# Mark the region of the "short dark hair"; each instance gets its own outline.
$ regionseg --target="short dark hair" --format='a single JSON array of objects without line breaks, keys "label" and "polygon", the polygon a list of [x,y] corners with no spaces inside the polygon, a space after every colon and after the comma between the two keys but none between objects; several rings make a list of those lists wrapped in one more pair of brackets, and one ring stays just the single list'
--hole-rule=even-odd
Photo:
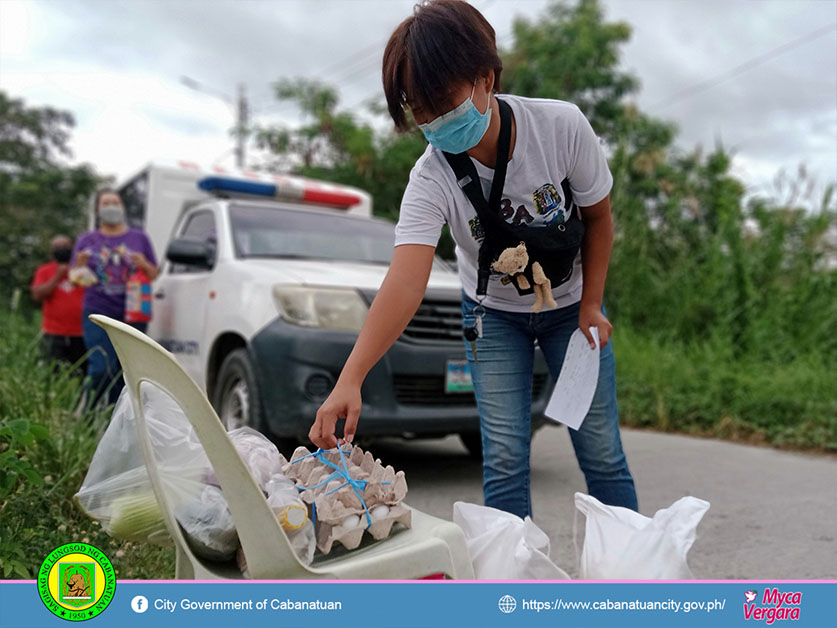
[{"label": "short dark hair", "polygon": [[446,111],[450,91],[457,82],[474,80],[494,70],[494,91],[499,91],[502,63],[497,51],[494,29],[476,8],[461,0],[432,0],[415,6],[414,13],[397,27],[390,38],[383,56],[382,80],[389,112],[398,130],[405,131],[410,128],[403,107],[409,102],[411,106],[418,106],[435,115],[440,115]]}]

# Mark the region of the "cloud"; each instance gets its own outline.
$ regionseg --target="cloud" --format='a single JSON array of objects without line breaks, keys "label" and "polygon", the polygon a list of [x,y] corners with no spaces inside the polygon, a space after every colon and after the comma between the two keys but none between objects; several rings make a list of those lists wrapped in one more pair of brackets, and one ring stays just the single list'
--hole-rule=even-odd
[{"label": "cloud", "polygon": [[[411,12],[416,0],[314,0],[302,1],[214,0],[21,2],[0,0],[0,87],[32,104],[48,104],[74,112],[78,121],[71,143],[79,160],[93,162],[99,170],[124,176],[153,156],[211,161],[233,146],[228,133],[235,115],[230,105],[213,96],[189,90],[178,81],[185,75],[232,97],[242,82],[258,119],[296,121],[294,106],[275,102],[270,83],[281,77],[316,76],[339,87],[342,106],[356,106],[371,97],[381,98],[380,57],[391,30]],[[798,2],[602,0],[608,21],[625,20],[633,26],[633,37],[623,50],[622,65],[640,77],[642,88],[636,98],[643,109],[679,124],[678,146],[687,150],[699,144],[711,149],[718,137],[736,153],[734,163],[751,188],[768,184],[778,169],[794,169],[802,161],[824,181],[837,179],[837,34],[818,38],[714,86],[655,109],[654,105],[804,34],[835,21],[833,2]],[[519,14],[536,21],[547,1],[476,0],[501,39],[511,32],[512,18]]]},{"label": "cloud", "polygon": [[734,152],[738,171],[753,189],[770,188],[773,177],[780,169],[795,171],[798,163],[807,163],[810,172],[823,184],[837,179],[837,55],[837,30],[773,57],[707,89],[666,105],[670,98],[802,36],[835,22],[834,4],[826,2],[641,2],[620,0],[607,2],[607,18],[625,20],[633,25],[633,40],[624,49],[623,64],[637,73],[643,82],[638,99],[640,106],[651,113],[678,123],[678,146],[687,149],[699,144],[711,149],[718,138]]}]

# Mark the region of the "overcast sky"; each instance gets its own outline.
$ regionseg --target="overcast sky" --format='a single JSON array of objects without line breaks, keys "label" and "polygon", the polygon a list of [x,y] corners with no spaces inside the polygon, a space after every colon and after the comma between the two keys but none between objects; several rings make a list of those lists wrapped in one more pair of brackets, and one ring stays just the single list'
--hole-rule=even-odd
[{"label": "overcast sky", "polygon": [[[188,76],[233,97],[238,83],[244,83],[257,120],[297,119],[292,106],[275,102],[269,84],[280,77],[318,77],[339,86],[342,104],[355,106],[370,98],[381,98],[380,61],[384,44],[395,26],[411,13],[415,0],[0,0],[0,88],[30,105],[49,105],[73,112],[77,122],[71,144],[76,162],[91,162],[99,172],[124,178],[153,158],[186,159],[204,163],[234,164],[229,133],[234,117],[233,107],[222,99],[182,86],[180,76]],[[821,185],[837,179],[837,3],[833,0],[604,0],[607,20],[625,20],[633,26],[632,40],[623,48],[622,65],[640,78],[642,86],[637,98],[640,108],[679,125],[678,146],[688,150],[698,144],[710,149],[719,139],[735,153],[734,168],[752,192],[770,192],[777,171],[795,172],[801,162]],[[547,5],[546,0],[473,0],[495,28],[500,46],[511,44],[512,18],[521,15],[535,21]]]}]

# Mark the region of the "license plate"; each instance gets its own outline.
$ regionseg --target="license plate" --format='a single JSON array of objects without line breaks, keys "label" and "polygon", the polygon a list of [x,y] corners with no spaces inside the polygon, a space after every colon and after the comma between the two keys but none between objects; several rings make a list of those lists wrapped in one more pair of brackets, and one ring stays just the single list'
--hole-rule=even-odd
[{"label": "license plate", "polygon": [[448,360],[446,368],[446,376],[445,393],[473,392],[473,387],[469,363],[467,360]]}]

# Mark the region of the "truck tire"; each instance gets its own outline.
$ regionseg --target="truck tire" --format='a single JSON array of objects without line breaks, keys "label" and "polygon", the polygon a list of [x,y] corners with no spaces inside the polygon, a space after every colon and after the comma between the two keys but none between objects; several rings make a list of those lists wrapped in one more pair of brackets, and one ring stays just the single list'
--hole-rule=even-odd
[{"label": "truck tire", "polygon": [[223,424],[228,431],[241,427],[248,426],[262,433],[264,426],[264,420],[259,389],[252,362],[245,348],[238,348],[229,353],[223,361],[219,371],[213,404]]}]

